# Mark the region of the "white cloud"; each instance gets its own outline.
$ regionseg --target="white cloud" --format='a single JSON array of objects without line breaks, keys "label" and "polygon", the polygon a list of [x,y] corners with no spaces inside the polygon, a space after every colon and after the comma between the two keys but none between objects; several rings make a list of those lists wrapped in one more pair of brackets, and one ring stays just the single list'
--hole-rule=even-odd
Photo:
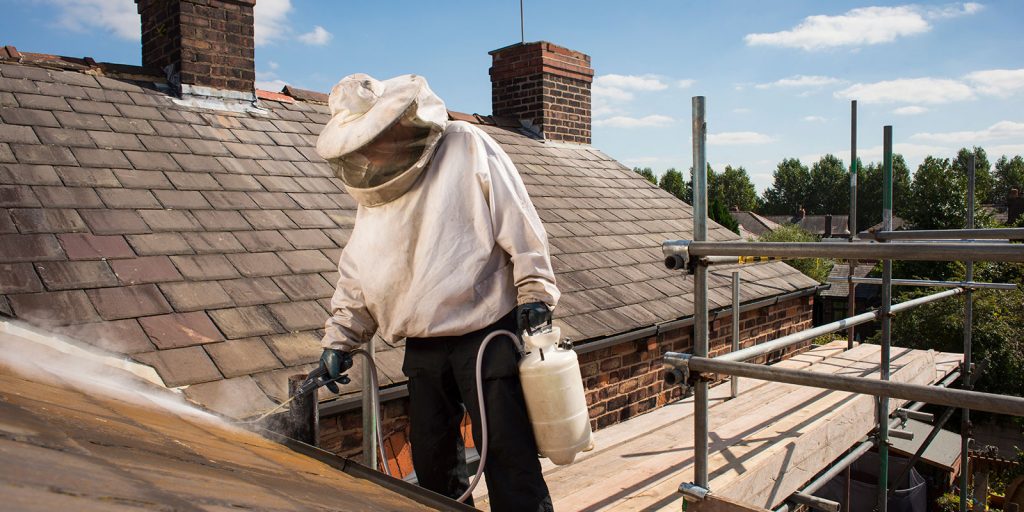
[{"label": "white cloud", "polygon": [[673,123],[675,120],[669,116],[659,115],[650,115],[638,118],[626,116],[616,116],[605,119],[596,120],[592,123],[595,126],[619,128],[632,128],[655,127],[666,126]]},{"label": "white cloud", "polygon": [[905,116],[918,115],[928,112],[927,108],[919,106],[905,106],[893,110],[893,114]]},{"label": "white cloud", "polygon": [[810,75],[794,75],[794,76],[767,83],[758,84],[754,86],[759,89],[766,89],[775,87],[782,88],[816,88],[843,82],[842,80],[833,77]]},{"label": "white cloud", "polygon": [[676,85],[680,88],[685,89],[690,87],[695,83],[695,79],[682,79],[677,81]]},{"label": "white cloud", "polygon": [[887,7],[876,6],[856,8],[839,15],[815,15],[806,17],[792,29],[776,32],[747,34],[744,39],[748,46],[770,46],[798,48],[808,51],[847,46],[853,47],[888,43],[902,37],[912,36],[928,32],[932,28],[929,21],[973,14],[982,8],[977,2],[926,8],[915,5]]},{"label": "white cloud", "polygon": [[1024,69],[995,69],[972,72],[965,76],[965,79],[973,84],[976,90],[981,93],[1003,97],[1007,97],[1017,92],[1024,90]]},{"label": "white cloud", "polygon": [[760,133],[746,131],[748,132],[733,132],[711,133],[707,135],[707,144],[712,145],[754,145],[765,144],[775,141],[773,137]]},{"label": "white cloud", "polygon": [[254,31],[255,45],[260,46],[284,38],[289,30],[287,23],[287,16],[292,7],[291,0],[259,0],[254,7]]},{"label": "white cloud", "polygon": [[859,83],[834,93],[835,98],[857,100],[865,104],[880,103],[913,103],[940,104],[973,99],[974,95],[970,87],[957,80],[929,78],[917,78],[913,79],[900,79],[863,84]]},{"label": "white cloud", "polygon": [[299,35],[298,39],[302,42],[309,45],[322,46],[326,45],[333,38],[332,34],[321,26],[317,25],[311,32]]},{"label": "white cloud", "polygon": [[911,140],[916,140],[963,146],[978,144],[986,142],[1009,139],[1024,139],[1024,122],[1017,122],[1004,120],[996,123],[987,128],[981,130],[933,133],[918,133],[911,136]]},{"label": "white cloud", "polygon": [[751,109],[742,107],[740,107],[732,109],[732,112],[738,114],[747,114],[751,112]]},{"label": "white cloud", "polygon": [[272,70],[277,70],[279,67],[279,63],[278,63],[274,61],[268,61],[268,67]]},{"label": "white cloud", "polygon": [[[651,74],[641,75],[630,75],[608,74],[596,77],[593,82],[592,89],[592,113],[595,120],[593,125],[602,126],[620,126],[631,125],[638,120],[628,115],[624,105],[634,99],[636,93],[660,91],[666,89],[670,86],[659,77]],[[652,118],[665,118],[665,116],[648,116],[640,118],[650,123]]]},{"label": "white cloud", "polygon": [[811,116],[807,116],[803,117],[803,120],[807,122],[825,122],[828,120],[825,118],[820,116],[810,115]]},{"label": "white cloud", "polygon": [[609,74],[599,76],[594,79],[594,86],[612,88],[623,90],[644,91],[665,90],[668,86],[656,76],[651,74],[643,75],[630,75]]},{"label": "white cloud", "polygon": [[99,29],[110,31],[121,39],[139,41],[141,31],[141,23],[136,6],[132,0],[47,0],[61,10],[57,18],[57,25],[75,31],[87,31],[91,29]]}]

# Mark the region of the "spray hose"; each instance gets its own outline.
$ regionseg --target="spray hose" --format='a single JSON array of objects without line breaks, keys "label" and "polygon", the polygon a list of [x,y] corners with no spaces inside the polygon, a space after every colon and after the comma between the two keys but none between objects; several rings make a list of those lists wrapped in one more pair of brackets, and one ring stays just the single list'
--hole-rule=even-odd
[{"label": "spray hose", "polygon": [[352,355],[361,355],[365,359],[370,376],[372,385],[371,394],[374,413],[375,417],[377,448],[379,450],[381,463],[385,474],[392,477],[387,460],[382,433],[381,408],[379,394],[379,385],[376,367],[370,354],[366,351],[362,349],[358,349],[351,352]]}]

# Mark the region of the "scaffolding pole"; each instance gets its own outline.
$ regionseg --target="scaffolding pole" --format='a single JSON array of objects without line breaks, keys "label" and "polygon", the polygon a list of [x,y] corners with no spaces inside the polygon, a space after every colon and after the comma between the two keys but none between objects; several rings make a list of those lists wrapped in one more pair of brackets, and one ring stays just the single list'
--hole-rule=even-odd
[{"label": "scaffolding pole", "polygon": [[[848,239],[852,243],[857,239],[857,175],[858,171],[857,150],[857,100],[851,100],[851,152],[850,175],[850,200],[848,226],[850,234]],[[849,260],[848,265],[848,295],[847,316],[852,318],[856,313],[856,284],[853,279],[858,260]],[[853,326],[847,330],[847,350],[852,349],[855,342],[855,330]]]},{"label": "scaffolding pole", "polygon": [[[980,240],[1024,240],[1024,228],[984,228],[976,229],[972,227],[965,229],[929,230],[915,230],[899,231],[883,230],[873,234],[873,238],[880,240],[963,240],[969,239]],[[974,226],[971,221],[968,226]]]},{"label": "scaffolding pole", "polygon": [[[936,287],[975,289],[1013,290],[1017,288],[1017,285],[1013,283],[997,283],[966,281],[949,281],[906,279],[891,279],[892,286]],[[859,284],[871,284],[878,285],[882,284],[882,278],[858,277],[853,277],[852,282]],[[831,282],[847,282],[849,278],[841,277],[829,277],[827,280]]]},{"label": "scaffolding pole", "polygon": [[662,248],[666,257],[677,256],[687,262],[711,256],[761,256],[787,258],[884,259],[915,261],[985,261],[1024,262],[1024,244],[1002,243],[973,244],[968,242],[898,243],[831,243],[809,242],[765,242],[671,240],[663,242]]},{"label": "scaffolding pole", "polygon": [[[693,238],[700,241],[707,240],[707,190],[705,96],[694,96],[692,100],[693,200]],[[709,489],[708,464],[709,415],[708,398],[708,382],[697,383],[694,390],[695,410],[694,418],[695,426],[695,451],[694,482],[699,488]],[[709,350],[708,328],[707,265],[698,265],[695,274],[695,310],[694,345],[693,351],[695,355],[706,356]]]},{"label": "scaffolding pole", "polygon": [[[883,259],[882,307],[879,312],[881,323],[881,347],[880,380],[886,382],[890,380],[891,317],[892,259]],[[887,512],[889,453],[889,425],[888,420],[889,412],[889,397],[879,396],[877,403],[878,449],[880,459],[879,490],[877,509],[881,512]],[[883,183],[882,187],[883,209],[883,230],[892,231],[892,126],[883,126]]]},{"label": "scaffolding pole", "polygon": [[[731,351],[736,352],[740,350],[740,277],[739,272],[732,272],[732,342]],[[730,380],[730,394],[731,398],[736,398],[739,394],[739,378],[733,375]]]},{"label": "scaffolding pole", "polygon": [[[966,512],[968,507],[969,449],[972,426],[970,420],[970,408],[964,406],[961,417],[961,441],[960,512]],[[973,302],[973,290],[968,289],[965,296],[963,338],[964,350],[963,389],[969,390],[973,389],[971,376],[972,350]],[[975,157],[972,153],[968,159],[966,172],[968,181],[966,208],[966,227],[969,231],[974,228],[975,176]],[[973,262],[967,262],[965,279],[973,282],[974,274]]]}]

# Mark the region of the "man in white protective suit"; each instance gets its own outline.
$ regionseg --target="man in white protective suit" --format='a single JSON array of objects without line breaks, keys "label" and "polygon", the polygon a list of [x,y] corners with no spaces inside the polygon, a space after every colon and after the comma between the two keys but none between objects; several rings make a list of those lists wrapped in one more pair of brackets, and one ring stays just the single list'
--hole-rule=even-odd
[{"label": "man in white protective suit", "polygon": [[[362,73],[341,79],[329,96],[331,118],[318,138],[316,150],[330,165],[359,205],[354,229],[340,259],[338,284],[332,299],[332,316],[327,320],[320,365],[334,378],[351,366],[350,352],[378,332],[385,340],[407,339],[403,371],[408,378],[413,466],[421,486],[455,499],[468,488],[468,473],[460,424],[465,410],[471,415],[476,446],[481,446],[480,418],[475,375],[476,354],[484,337],[501,328],[519,333],[551,322],[551,311],[559,297],[552,268],[546,234],[519,175],[509,157],[490,136],[471,124],[449,120],[444,103],[431,91],[423,77],[408,74],[380,82]],[[483,369],[485,407],[488,418],[489,449],[485,472],[492,511],[552,511],[518,377],[518,351],[512,342],[499,337],[487,346]]]}]

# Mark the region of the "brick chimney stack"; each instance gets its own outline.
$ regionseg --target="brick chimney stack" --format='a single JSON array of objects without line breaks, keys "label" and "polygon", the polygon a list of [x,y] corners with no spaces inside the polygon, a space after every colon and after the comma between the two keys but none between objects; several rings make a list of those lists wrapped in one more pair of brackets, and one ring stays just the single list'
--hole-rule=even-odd
[{"label": "brick chimney stack", "polygon": [[250,93],[254,92],[255,69],[254,64],[254,25],[253,10],[256,0],[135,0],[142,23],[142,66],[164,70],[172,82],[179,81],[184,91],[193,86]]},{"label": "brick chimney stack", "polygon": [[591,144],[591,85],[594,73],[590,65],[590,56],[545,41],[513,45],[490,52],[493,59],[490,74],[492,85],[492,109],[495,116],[515,118],[529,123],[538,128],[542,136],[548,140],[585,144]]}]

